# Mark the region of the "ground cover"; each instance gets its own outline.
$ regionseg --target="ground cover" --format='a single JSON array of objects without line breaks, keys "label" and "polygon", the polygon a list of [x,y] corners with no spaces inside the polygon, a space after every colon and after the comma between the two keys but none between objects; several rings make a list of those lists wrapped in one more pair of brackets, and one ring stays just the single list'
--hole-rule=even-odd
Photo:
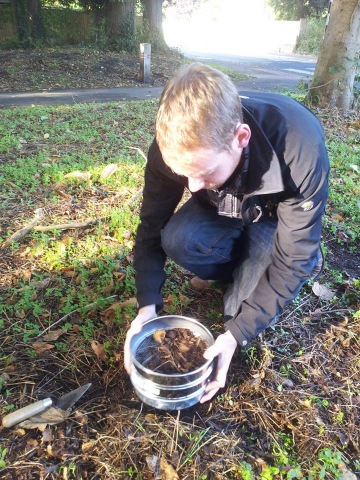
[{"label": "ground cover", "polygon": [[[28,91],[79,88],[95,88],[128,87],[145,86],[139,81],[140,65],[139,55],[131,54],[124,52],[119,53],[67,47],[53,49],[0,51],[0,91]],[[155,86],[163,86],[166,82],[180,66],[190,62],[178,52],[173,49],[166,52],[153,52],[151,60],[151,84]],[[235,83],[250,77],[229,69],[225,69]]]},{"label": "ground cover", "polygon": [[[351,478],[349,471],[360,473],[360,371],[359,242],[359,119],[355,114],[344,117],[335,111],[318,111],[326,127],[332,167],[331,188],[323,240],[328,264],[316,290],[310,281],[276,324],[245,350],[238,351],[231,367],[227,386],[214,401],[179,412],[160,412],[140,404],[123,369],[122,348],[126,330],[135,313],[134,296],[133,246],[140,205],[146,151],[152,139],[156,100],[138,102],[3,110],[0,120],[0,323],[0,412],[1,416],[40,398],[60,395],[89,381],[94,385],[78,403],[69,419],[44,430],[0,429],[0,476],[6,480],[55,479],[225,479]],[[188,273],[168,262],[164,312],[182,314],[201,319],[216,335],[222,331],[221,292],[195,292],[190,285]],[[12,235],[37,218],[30,229],[9,241]],[[84,223],[86,227],[61,230],[58,225]],[[37,227],[51,227],[42,231]]]}]

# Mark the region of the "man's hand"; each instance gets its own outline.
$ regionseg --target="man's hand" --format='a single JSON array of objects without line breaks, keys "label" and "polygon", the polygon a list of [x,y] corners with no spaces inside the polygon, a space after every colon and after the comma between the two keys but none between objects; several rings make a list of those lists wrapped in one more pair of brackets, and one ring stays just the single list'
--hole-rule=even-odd
[{"label": "man's hand", "polygon": [[208,361],[218,356],[217,369],[215,373],[215,379],[206,386],[205,393],[199,403],[203,403],[209,400],[217,393],[219,389],[225,386],[226,379],[231,360],[237,346],[237,341],[231,333],[232,332],[228,331],[226,333],[221,335],[216,339],[215,344],[207,349],[204,353],[204,356]]},{"label": "man's hand", "polygon": [[140,308],[137,317],[132,321],[130,329],[128,331],[124,346],[124,366],[127,373],[130,374],[130,364],[131,366],[130,357],[130,342],[133,336],[141,331],[143,325],[146,321],[156,317],[156,305],[150,305]]}]

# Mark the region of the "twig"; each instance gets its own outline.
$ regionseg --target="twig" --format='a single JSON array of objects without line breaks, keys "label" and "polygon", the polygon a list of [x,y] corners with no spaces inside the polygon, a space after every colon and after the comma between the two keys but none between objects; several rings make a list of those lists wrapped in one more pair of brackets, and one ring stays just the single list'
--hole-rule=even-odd
[{"label": "twig", "polygon": [[33,229],[35,228],[35,226],[43,216],[43,212],[41,208],[35,210],[35,218],[27,225],[13,234],[2,244],[0,248],[2,249],[7,247],[12,243],[22,238],[29,232]]},{"label": "twig", "polygon": [[40,226],[34,227],[34,230],[37,231],[46,232],[44,231],[58,230],[73,229],[80,228],[84,228],[97,222],[99,220],[97,219],[89,219],[86,221],[78,223],[60,224],[56,224],[45,226]]},{"label": "twig", "polygon": [[[82,307],[80,307],[72,311],[59,319],[54,323],[41,332],[37,337],[39,337],[41,336],[53,327],[55,326],[70,316],[74,313],[84,308],[89,308],[94,306],[97,305],[97,301]],[[106,300],[113,298],[118,297],[118,295],[114,295],[103,299]]]},{"label": "twig", "polygon": [[143,190],[143,188],[141,188],[136,192],[137,193],[132,196],[134,197],[132,197],[126,202],[125,203],[123,206],[124,207],[130,206],[137,198],[139,196],[140,196]]},{"label": "twig", "polygon": [[145,163],[144,163],[142,168],[144,168],[147,162],[147,158],[143,151],[139,148],[137,147],[133,147],[129,146],[126,148],[137,150],[144,159],[145,161]]}]

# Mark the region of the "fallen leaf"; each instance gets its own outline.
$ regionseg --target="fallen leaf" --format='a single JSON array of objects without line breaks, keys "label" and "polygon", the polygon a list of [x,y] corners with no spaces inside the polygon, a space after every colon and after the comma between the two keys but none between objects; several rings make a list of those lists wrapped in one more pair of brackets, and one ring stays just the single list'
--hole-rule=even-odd
[{"label": "fallen leaf", "polygon": [[178,475],[176,471],[172,466],[172,465],[168,463],[164,457],[160,457],[160,469],[162,476],[163,480],[178,480]]},{"label": "fallen leaf", "polygon": [[0,375],[0,386],[5,388],[10,380],[10,376],[5,372]]},{"label": "fallen leaf", "polygon": [[67,270],[62,272],[62,275],[67,278],[75,278],[78,274],[79,273],[73,270]]},{"label": "fallen leaf", "polygon": [[65,178],[74,179],[72,178],[83,181],[88,181],[91,177],[92,176],[90,172],[89,172],[74,171],[69,173],[64,176]]},{"label": "fallen leaf", "polygon": [[41,280],[35,282],[31,282],[31,285],[37,289],[41,290],[42,289],[46,288],[48,286],[52,279],[51,277],[48,277]]},{"label": "fallen leaf", "polygon": [[122,236],[124,239],[128,239],[130,238],[132,234],[131,230],[127,230],[123,232]]},{"label": "fallen leaf", "polygon": [[99,360],[104,361],[108,360],[108,356],[106,354],[104,350],[104,346],[97,341],[95,340],[94,339],[91,343],[91,347],[97,356]]},{"label": "fallen leaf", "polygon": [[114,270],[113,275],[117,277],[117,280],[118,282],[124,280],[126,274],[123,272],[115,272]]},{"label": "fallen leaf", "polygon": [[71,409],[65,410],[67,411],[55,407],[51,407],[41,414],[33,416],[23,422],[19,424],[19,426],[28,429],[32,429],[39,428],[40,431],[44,432],[47,425],[55,425],[62,422],[67,419],[70,415]]},{"label": "fallen leaf", "polygon": [[30,438],[30,439],[27,440],[26,444],[32,447],[37,447],[38,445],[38,441],[35,439]]},{"label": "fallen leaf", "polygon": [[48,139],[50,137],[49,133],[45,133],[44,135],[44,139]]},{"label": "fallen leaf", "polygon": [[312,288],[313,293],[320,298],[324,300],[331,300],[334,296],[335,294],[336,293],[324,285],[321,284],[317,282],[315,282]]},{"label": "fallen leaf", "polygon": [[16,435],[18,435],[22,437],[26,435],[26,431],[24,429],[20,428],[18,429],[16,429],[13,433]]},{"label": "fallen leaf", "polygon": [[110,164],[105,167],[100,174],[100,179],[102,179],[103,180],[108,178],[114,174],[118,168],[118,164],[116,163],[114,164]]},{"label": "fallen leaf", "polygon": [[174,304],[174,300],[175,300],[173,295],[171,294],[169,294],[165,300],[164,298],[164,303],[169,303],[167,304],[172,305]]},{"label": "fallen leaf", "polygon": [[42,442],[52,442],[54,439],[53,433],[52,433],[51,429],[45,429],[43,433]]},{"label": "fallen leaf", "polygon": [[41,355],[54,348],[54,345],[49,344],[44,342],[36,342],[32,344],[31,345],[34,350],[35,350],[38,355]]},{"label": "fallen leaf", "polygon": [[62,329],[59,329],[51,331],[42,338],[46,341],[52,342],[50,341],[56,341],[59,337],[65,333]]},{"label": "fallen leaf", "polygon": [[26,314],[24,309],[19,310],[21,311],[16,310],[15,314],[17,318],[24,319],[26,315]]},{"label": "fallen leaf", "polygon": [[159,480],[162,478],[160,470],[160,464],[159,457],[155,455],[153,456],[147,456],[146,458],[146,462],[150,470],[154,475],[155,480]]},{"label": "fallen leaf", "polygon": [[344,222],[344,217],[342,215],[338,214],[333,214],[331,218],[340,222]]},{"label": "fallen leaf", "polygon": [[106,294],[110,293],[114,285],[114,281],[113,278],[111,278],[109,284],[104,288],[102,292],[104,293],[102,294]]}]

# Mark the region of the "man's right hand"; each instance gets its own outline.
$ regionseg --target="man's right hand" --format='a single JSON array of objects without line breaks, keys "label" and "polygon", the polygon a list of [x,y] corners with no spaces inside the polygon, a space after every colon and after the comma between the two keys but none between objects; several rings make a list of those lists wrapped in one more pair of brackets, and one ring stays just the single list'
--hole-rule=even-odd
[{"label": "man's right hand", "polygon": [[150,305],[140,308],[137,316],[132,322],[127,334],[124,346],[124,366],[127,373],[130,374],[130,368],[131,364],[130,357],[130,342],[133,336],[141,331],[143,324],[147,321],[151,319],[156,317],[156,305]]}]

